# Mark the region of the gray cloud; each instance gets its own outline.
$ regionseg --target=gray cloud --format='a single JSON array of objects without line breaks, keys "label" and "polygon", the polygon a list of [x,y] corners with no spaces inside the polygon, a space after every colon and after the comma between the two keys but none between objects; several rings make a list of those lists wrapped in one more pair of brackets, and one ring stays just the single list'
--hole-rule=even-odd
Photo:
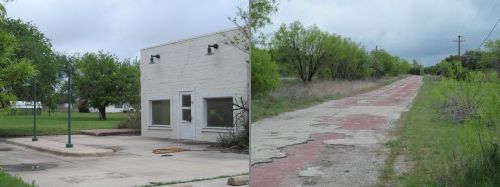
[{"label": "gray cloud", "polygon": [[25,1],[19,0],[6,4],[8,16],[12,18],[19,18],[25,21],[30,21],[38,27],[51,41],[55,50],[68,53],[77,53],[94,52],[102,49],[115,54],[121,58],[134,58],[139,55],[139,49],[170,41],[181,39],[234,27],[234,26],[226,17],[235,15],[236,6],[248,7],[248,0],[213,0],[209,1],[189,0],[171,0],[167,1],[155,0],[107,0],[103,1],[93,0],[74,0],[70,1],[60,0],[35,0]]},{"label": "gray cloud", "polygon": [[[292,0],[281,0],[279,6],[279,11],[272,17],[274,24],[265,28],[265,32],[269,33],[275,30],[283,23],[287,24],[296,20],[300,21],[306,25],[314,24],[326,31],[349,37],[365,46],[369,50],[374,49],[376,45],[394,54],[410,60],[415,59],[426,65],[431,65],[436,63],[441,59],[451,54],[457,54],[457,44],[451,41],[456,40],[457,35],[464,35],[466,40],[462,49],[475,49],[484,38],[500,15],[500,4],[498,0],[375,0],[320,0],[314,1]],[[500,39],[500,27],[495,30],[490,39]]]}]

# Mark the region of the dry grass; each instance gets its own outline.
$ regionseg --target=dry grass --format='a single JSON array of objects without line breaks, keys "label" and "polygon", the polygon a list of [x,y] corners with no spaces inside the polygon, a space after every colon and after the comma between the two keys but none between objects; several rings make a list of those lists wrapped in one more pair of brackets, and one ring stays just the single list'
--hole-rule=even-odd
[{"label": "dry grass", "polygon": [[349,81],[337,80],[333,81],[325,80],[318,80],[308,84],[304,84],[300,82],[292,81],[284,82],[278,89],[270,92],[269,97],[292,97],[296,98],[305,97],[318,97],[322,98],[336,96],[346,96],[356,94],[369,89],[377,87],[381,85],[385,85],[386,79],[379,79],[377,80],[359,80]]},{"label": "dry grass", "polygon": [[356,80],[352,81],[342,80],[316,80],[306,85],[298,80],[283,80],[279,88],[271,92],[265,96],[259,96],[255,98],[252,98],[252,121],[253,121],[277,115],[281,113],[311,106],[325,101],[358,94],[381,87],[403,78],[407,76],[400,76],[396,77],[390,77],[378,79],[366,80]]}]

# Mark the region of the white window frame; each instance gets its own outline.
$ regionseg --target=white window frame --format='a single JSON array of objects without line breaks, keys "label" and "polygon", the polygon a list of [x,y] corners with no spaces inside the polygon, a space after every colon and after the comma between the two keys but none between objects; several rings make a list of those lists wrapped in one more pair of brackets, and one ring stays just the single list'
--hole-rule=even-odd
[{"label": "white window frame", "polygon": [[[235,107],[234,104],[234,100],[235,96],[233,95],[221,95],[219,96],[207,96],[202,98],[203,106],[202,111],[203,109],[203,113],[202,126],[204,131],[224,132],[232,131],[234,128],[234,122],[236,115],[235,110],[234,112]],[[207,99],[220,99],[223,98],[231,98],[233,103],[232,108],[233,106],[233,126],[231,127],[209,127],[207,123]]]},{"label": "white window frame", "polygon": [[[172,115],[173,111],[172,110],[173,108],[172,103],[172,99],[170,98],[154,98],[156,99],[152,99],[148,100],[148,128],[162,128],[171,129],[172,127],[172,120],[173,122]],[[168,125],[153,124],[152,121],[153,116],[152,115],[152,102],[155,101],[165,101],[167,100],[169,101],[170,113],[170,120]]]}]

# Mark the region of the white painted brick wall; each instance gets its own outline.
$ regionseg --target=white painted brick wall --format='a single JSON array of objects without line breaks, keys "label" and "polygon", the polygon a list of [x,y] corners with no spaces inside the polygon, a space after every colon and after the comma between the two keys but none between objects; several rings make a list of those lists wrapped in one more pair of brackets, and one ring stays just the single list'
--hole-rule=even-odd
[{"label": "white painted brick wall", "polygon": [[[209,97],[218,97],[231,96],[235,97],[247,96],[249,85],[250,66],[247,62],[249,59],[248,54],[235,47],[223,44],[224,36],[220,33],[215,33],[171,43],[143,49],[141,51],[141,102],[142,114],[141,119],[143,136],[158,137],[177,139],[180,110],[179,112],[179,91],[193,91],[194,111],[193,118],[193,122],[196,128],[196,132],[195,139],[201,141],[208,141],[215,142],[219,132],[208,132],[205,127],[204,118],[204,98]],[[169,99],[171,104],[171,128],[152,128],[150,122],[150,100],[158,100],[160,99]],[[219,44],[219,48],[211,51],[215,54],[207,57],[207,45],[216,43]],[[161,58],[154,64],[150,64],[150,55],[155,55],[160,54]],[[237,30],[223,31],[226,36],[237,34]]]}]

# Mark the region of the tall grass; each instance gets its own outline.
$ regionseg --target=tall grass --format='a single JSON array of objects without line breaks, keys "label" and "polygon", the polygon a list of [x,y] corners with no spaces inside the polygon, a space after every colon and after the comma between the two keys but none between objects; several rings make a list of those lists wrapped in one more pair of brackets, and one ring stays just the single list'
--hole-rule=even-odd
[{"label": "tall grass", "polygon": [[[399,139],[403,142],[402,151],[410,161],[412,168],[410,172],[399,177],[398,183],[403,186],[500,186],[500,151],[498,147],[500,138],[500,82],[495,78],[491,79],[492,76],[477,73],[468,75],[465,81],[447,80],[438,81],[426,79],[411,109],[405,117],[404,123],[400,128]],[[454,108],[450,111],[460,111],[459,118],[454,115],[449,115],[449,107]],[[468,110],[471,106],[475,106],[475,110]]]}]

